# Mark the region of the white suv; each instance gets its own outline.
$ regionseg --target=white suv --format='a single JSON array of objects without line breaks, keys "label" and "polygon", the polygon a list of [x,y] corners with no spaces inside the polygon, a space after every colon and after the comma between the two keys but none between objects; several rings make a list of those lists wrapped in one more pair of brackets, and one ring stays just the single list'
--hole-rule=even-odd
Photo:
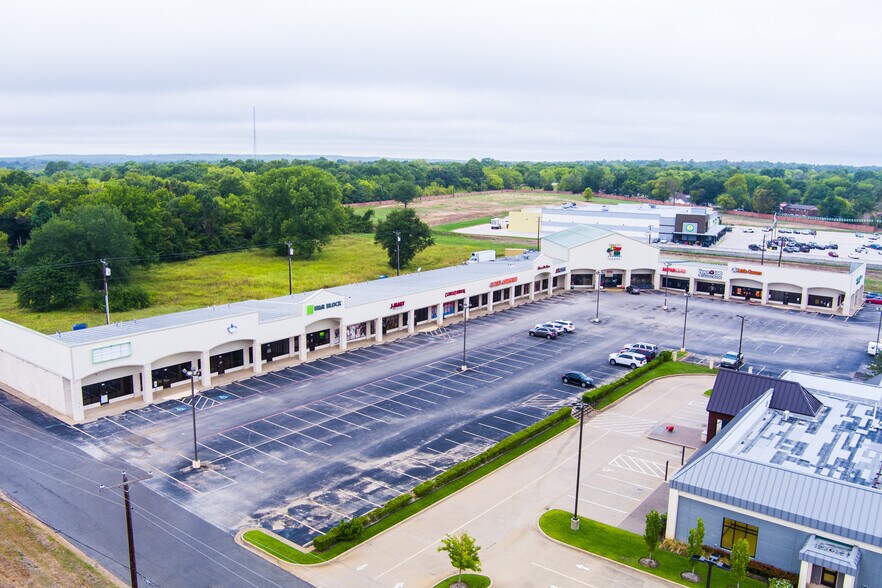
[{"label": "white suv", "polygon": [[573,322],[564,320],[555,320],[550,322],[561,328],[565,331],[571,333],[575,331],[575,327]]},{"label": "white suv", "polygon": [[624,365],[629,367],[632,369],[642,366],[646,364],[646,357],[636,352],[617,352],[609,355],[609,361],[610,365]]}]

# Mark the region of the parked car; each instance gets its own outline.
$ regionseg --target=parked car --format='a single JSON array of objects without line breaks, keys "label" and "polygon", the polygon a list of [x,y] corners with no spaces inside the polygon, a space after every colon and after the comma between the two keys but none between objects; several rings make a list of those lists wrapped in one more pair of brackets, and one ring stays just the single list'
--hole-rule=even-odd
[{"label": "parked car", "polygon": [[557,330],[552,329],[542,326],[538,326],[529,330],[528,333],[530,336],[539,337],[544,337],[548,339],[555,339],[558,335]]},{"label": "parked car", "polygon": [[763,233],[764,232],[770,232],[772,231],[772,227],[770,226],[766,226],[762,228]]},{"label": "parked car", "polygon": [[649,361],[654,359],[655,355],[651,351],[643,349],[632,349],[624,348],[619,351],[621,353],[638,353],[642,355]]},{"label": "parked car", "polygon": [[877,305],[882,305],[882,298],[868,298],[864,300],[867,303]]},{"label": "parked car", "polygon": [[791,229],[781,228],[778,231],[779,234],[787,234],[791,233]]},{"label": "parked car", "polygon": [[535,325],[537,327],[542,327],[547,329],[552,330],[558,335],[565,333],[566,331],[562,326],[558,325],[553,322],[546,322]]},{"label": "parked car", "polygon": [[749,250],[754,251],[761,251],[761,246],[757,244],[749,244],[748,247]]},{"label": "parked car", "polygon": [[750,228],[745,228],[741,231],[744,233],[754,233],[754,229]]},{"label": "parked car", "polygon": [[625,289],[626,292],[633,295],[639,295],[640,293],[640,288],[632,285],[628,285]]},{"label": "parked car", "polygon": [[625,349],[629,351],[637,350],[644,351],[651,353],[650,360],[658,355],[659,351],[658,347],[656,345],[643,342],[637,342],[625,346]]},{"label": "parked car", "polygon": [[555,320],[550,323],[564,330],[564,332],[571,333],[575,331],[575,327],[573,322],[564,320]]},{"label": "parked car", "polygon": [[720,363],[720,368],[739,369],[743,364],[743,354],[735,352],[728,352],[722,356]]},{"label": "parked car", "polygon": [[832,250],[828,251],[828,256],[832,257],[837,258],[839,257],[838,253],[835,251]]},{"label": "parked car", "polygon": [[860,259],[860,256],[856,253],[849,253],[848,256],[848,258],[853,259]]},{"label": "parked car", "polygon": [[562,377],[562,383],[569,384],[579,385],[584,388],[594,386],[594,380],[582,372],[574,371],[565,373]]},{"label": "parked car", "polygon": [[645,365],[647,361],[645,356],[636,352],[630,351],[626,352],[617,352],[609,355],[609,361],[610,365],[622,365],[630,367],[632,369]]}]

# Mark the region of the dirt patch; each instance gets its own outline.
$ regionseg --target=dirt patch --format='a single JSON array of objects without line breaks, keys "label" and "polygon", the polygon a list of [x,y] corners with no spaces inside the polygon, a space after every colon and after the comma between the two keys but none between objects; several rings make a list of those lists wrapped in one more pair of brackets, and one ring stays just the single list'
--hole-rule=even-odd
[{"label": "dirt patch", "polygon": [[656,568],[659,566],[659,562],[656,560],[648,558],[640,558],[638,563],[642,566],[650,568]]},{"label": "dirt patch", "polygon": [[19,510],[14,506],[0,498],[0,586],[14,586],[18,588],[53,586],[85,586],[101,588],[111,588],[123,585],[110,580],[108,573],[85,561],[81,556],[70,549],[47,528]]}]

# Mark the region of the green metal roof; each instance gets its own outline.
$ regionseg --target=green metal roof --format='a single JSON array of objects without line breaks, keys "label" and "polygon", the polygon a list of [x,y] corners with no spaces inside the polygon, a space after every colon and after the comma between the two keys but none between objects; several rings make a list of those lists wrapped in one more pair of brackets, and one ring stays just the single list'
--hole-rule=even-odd
[{"label": "green metal roof", "polygon": [[570,248],[589,243],[601,239],[606,239],[616,234],[610,231],[592,226],[586,225],[577,225],[572,228],[553,233],[544,237],[543,240],[564,247]]}]

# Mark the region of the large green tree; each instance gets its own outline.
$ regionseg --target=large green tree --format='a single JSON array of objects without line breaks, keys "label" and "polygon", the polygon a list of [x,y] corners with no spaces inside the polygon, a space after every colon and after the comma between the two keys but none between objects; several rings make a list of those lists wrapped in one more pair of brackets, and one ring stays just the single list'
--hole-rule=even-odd
[{"label": "large green tree", "polygon": [[646,545],[649,550],[649,560],[653,559],[654,550],[659,546],[662,529],[662,520],[660,515],[657,511],[653,509],[646,515],[645,522],[645,527],[644,540]]},{"label": "large green tree", "polygon": [[420,220],[413,209],[397,209],[390,213],[385,220],[378,222],[374,240],[387,251],[390,267],[407,266],[417,254],[435,243],[429,226]]},{"label": "large green tree", "polygon": [[277,168],[260,176],[251,185],[255,207],[255,220],[259,239],[264,243],[279,245],[289,240],[296,254],[301,257],[312,257],[337,234],[341,231],[346,219],[341,204],[342,193],[338,182],[330,173],[311,166]]},{"label": "large green tree", "polygon": [[91,290],[99,289],[102,282],[100,259],[108,259],[114,280],[125,280],[130,273],[135,252],[135,238],[132,226],[122,213],[114,208],[92,205],[86,205],[50,219],[46,224],[32,232],[30,240],[15,253],[14,261],[18,274],[15,286],[20,306],[37,309],[70,307],[74,302],[80,283],[84,283]]},{"label": "large green tree", "polygon": [[745,538],[739,538],[733,545],[730,557],[731,569],[731,573],[739,588],[741,583],[747,578],[747,568],[750,560],[750,556],[749,552],[750,548],[749,543]]}]

